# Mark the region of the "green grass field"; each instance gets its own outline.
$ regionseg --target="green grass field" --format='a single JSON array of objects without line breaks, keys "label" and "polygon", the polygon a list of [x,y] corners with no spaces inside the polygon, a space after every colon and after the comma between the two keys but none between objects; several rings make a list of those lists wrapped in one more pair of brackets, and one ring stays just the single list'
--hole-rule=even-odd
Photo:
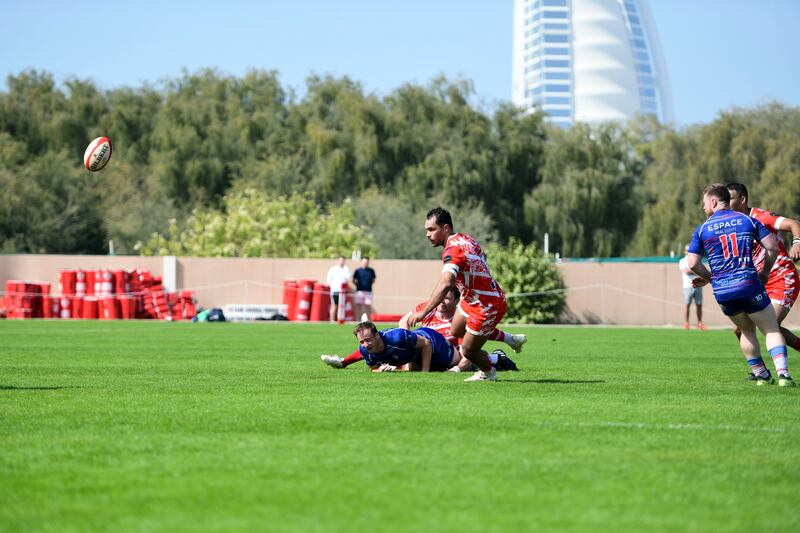
[{"label": "green grass field", "polygon": [[[758,387],[744,382],[745,367],[730,331],[575,328],[506,328],[529,334],[529,342],[516,360],[523,371],[502,374],[498,383],[463,383],[464,374],[373,374],[360,363],[343,371],[321,364],[319,353],[347,353],[356,346],[349,326],[330,325],[0,321],[0,531],[236,530],[317,531],[524,531],[561,529],[591,531],[797,531],[800,527],[800,388]],[[800,371],[797,352],[790,352],[790,365]]]}]

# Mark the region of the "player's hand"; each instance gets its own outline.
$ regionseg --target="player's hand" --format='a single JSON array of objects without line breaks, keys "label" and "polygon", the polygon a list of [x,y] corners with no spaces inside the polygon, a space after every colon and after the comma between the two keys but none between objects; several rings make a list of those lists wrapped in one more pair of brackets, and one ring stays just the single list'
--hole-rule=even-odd
[{"label": "player's hand", "polygon": [[420,313],[416,313],[412,312],[407,320],[407,322],[409,329],[414,327],[417,323],[421,321],[424,316]]},{"label": "player's hand", "polygon": [[704,286],[708,284],[709,280],[703,278],[697,277],[692,280],[692,284],[693,288],[699,288]]},{"label": "player's hand", "polygon": [[794,261],[796,262],[796,261],[800,260],[800,244],[794,244],[789,251],[790,258]]},{"label": "player's hand", "polygon": [[397,367],[394,366],[386,363],[383,364],[382,363],[378,369],[378,372],[393,372],[397,370]]},{"label": "player's hand", "polygon": [[398,325],[399,328],[404,329],[410,330],[411,326],[407,323],[410,317],[413,313],[409,312],[410,313],[407,313],[399,320]]}]

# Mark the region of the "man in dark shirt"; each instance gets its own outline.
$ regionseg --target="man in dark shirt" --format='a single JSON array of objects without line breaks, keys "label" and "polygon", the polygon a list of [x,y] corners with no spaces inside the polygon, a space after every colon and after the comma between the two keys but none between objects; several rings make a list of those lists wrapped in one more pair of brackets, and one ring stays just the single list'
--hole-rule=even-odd
[{"label": "man in dark shirt", "polygon": [[355,316],[363,321],[368,320],[372,313],[372,301],[373,297],[372,288],[376,278],[375,272],[369,265],[369,257],[364,257],[359,268],[353,273],[353,282],[357,288],[354,297],[354,306]]}]

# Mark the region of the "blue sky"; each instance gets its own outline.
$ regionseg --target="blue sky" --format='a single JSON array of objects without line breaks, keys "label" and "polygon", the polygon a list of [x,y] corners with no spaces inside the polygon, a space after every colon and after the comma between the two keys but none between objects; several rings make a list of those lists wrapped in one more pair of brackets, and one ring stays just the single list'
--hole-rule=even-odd
[{"label": "blue sky", "polygon": [[[385,95],[405,82],[425,83],[439,74],[473,80],[479,104],[490,110],[499,101],[511,100],[511,64],[512,0],[373,0],[241,1],[164,1],[110,2],[0,0],[0,88],[6,89],[5,78],[30,67],[52,73],[58,82],[70,77],[90,78],[103,88],[140,85],[179,76],[184,67],[190,71],[213,66],[225,74],[241,75],[251,68],[278,70],[282,83],[302,93],[305,77],[312,73],[350,76],[372,92]],[[800,106],[800,30],[800,0],[650,0],[668,63],[677,124],[710,123],[721,111],[735,106],[750,107],[773,99]]]}]

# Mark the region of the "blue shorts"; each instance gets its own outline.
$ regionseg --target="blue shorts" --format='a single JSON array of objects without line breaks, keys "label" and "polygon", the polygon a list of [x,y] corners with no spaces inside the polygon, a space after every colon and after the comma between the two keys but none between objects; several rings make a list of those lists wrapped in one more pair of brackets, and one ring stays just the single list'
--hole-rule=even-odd
[{"label": "blue shorts", "polygon": [[748,314],[755,313],[764,309],[770,305],[770,298],[762,287],[760,291],[741,298],[736,298],[722,302],[717,301],[725,316],[733,316],[743,312]]},{"label": "blue shorts", "polygon": [[[445,371],[450,368],[454,353],[454,347],[446,338],[436,331],[425,327],[414,330],[416,334],[424,337],[431,341],[432,348],[431,371]],[[414,359],[416,363],[421,363],[421,355]]]}]

